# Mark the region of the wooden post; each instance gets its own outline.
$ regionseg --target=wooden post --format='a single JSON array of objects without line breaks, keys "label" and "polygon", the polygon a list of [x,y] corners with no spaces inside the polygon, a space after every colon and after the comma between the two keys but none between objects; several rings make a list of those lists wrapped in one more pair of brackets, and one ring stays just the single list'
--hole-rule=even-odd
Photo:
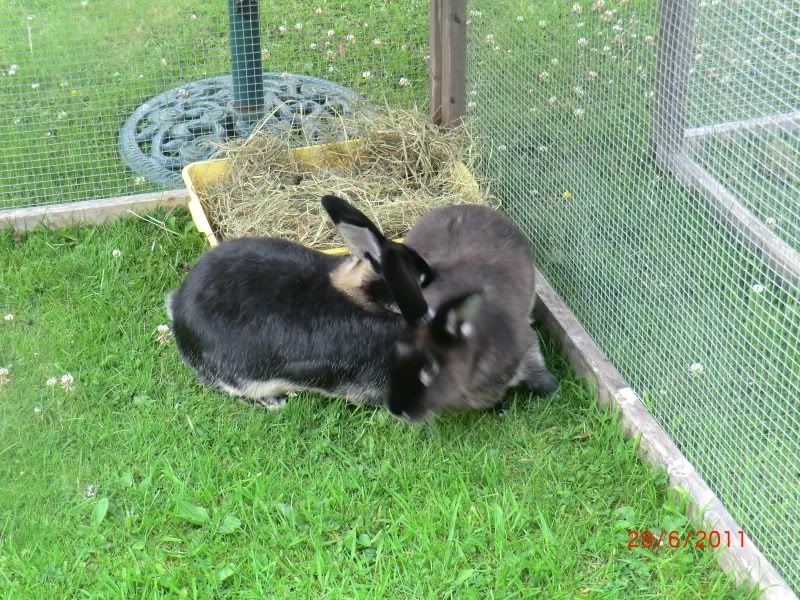
[{"label": "wooden post", "polygon": [[441,124],[442,111],[441,106],[442,64],[442,48],[441,44],[442,24],[442,0],[431,0],[429,7],[429,53],[430,59],[429,63],[430,67],[430,113],[432,122],[438,125]]},{"label": "wooden post", "polygon": [[655,108],[653,116],[653,144],[656,160],[663,169],[669,169],[672,158],[683,149],[683,139],[686,122],[685,112],[694,33],[695,0],[663,0],[660,6],[658,44],[656,57]]},{"label": "wooden post", "polygon": [[454,122],[462,117],[465,112],[466,78],[466,0],[431,0],[430,11],[431,117],[434,123],[442,125]]}]

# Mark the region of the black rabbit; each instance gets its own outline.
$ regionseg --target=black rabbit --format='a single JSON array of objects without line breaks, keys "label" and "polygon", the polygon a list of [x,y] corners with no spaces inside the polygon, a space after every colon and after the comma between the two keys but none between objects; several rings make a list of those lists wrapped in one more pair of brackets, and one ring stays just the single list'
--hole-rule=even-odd
[{"label": "black rabbit", "polygon": [[[185,362],[195,369],[203,383],[267,408],[281,408],[288,390],[312,390],[328,395],[341,396],[354,403],[381,406],[387,401],[389,356],[406,325],[381,274],[383,256],[390,247],[392,260],[404,262],[415,290],[427,284],[431,274],[427,264],[412,248],[388,240],[366,216],[339,198],[327,195],[321,202],[354,255],[346,258],[319,252],[290,241],[271,238],[245,238],[226,241],[206,252],[189,272],[181,287],[168,296],[167,304],[176,343]],[[405,282],[393,282],[394,290],[409,284]]]}]

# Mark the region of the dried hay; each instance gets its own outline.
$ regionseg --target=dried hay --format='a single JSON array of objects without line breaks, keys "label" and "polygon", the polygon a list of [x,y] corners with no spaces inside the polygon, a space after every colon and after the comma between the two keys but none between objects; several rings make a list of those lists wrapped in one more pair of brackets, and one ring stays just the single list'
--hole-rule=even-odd
[{"label": "dried hay", "polygon": [[294,153],[285,136],[277,136],[259,128],[247,140],[223,147],[230,166],[224,177],[201,191],[200,199],[215,231],[223,239],[257,235],[266,235],[292,239],[320,250],[342,245],[319,202],[321,195],[332,194],[343,197],[373,219],[389,238],[403,236],[421,215],[436,207],[467,202],[498,204],[486,189],[481,190],[464,174],[472,173],[476,160],[471,137],[464,125],[443,129],[434,125],[421,112],[392,109],[378,114],[349,117],[337,125],[352,142],[327,146],[313,158]]}]

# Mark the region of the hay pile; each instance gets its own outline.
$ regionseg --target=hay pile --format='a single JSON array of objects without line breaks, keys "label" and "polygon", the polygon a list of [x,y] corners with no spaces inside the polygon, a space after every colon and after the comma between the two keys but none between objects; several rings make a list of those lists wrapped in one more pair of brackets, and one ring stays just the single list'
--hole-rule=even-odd
[{"label": "hay pile", "polygon": [[245,141],[226,146],[224,150],[229,162],[228,174],[201,192],[200,199],[216,233],[223,239],[254,235],[265,235],[288,238],[318,249],[327,249],[343,245],[319,202],[321,195],[332,194],[343,197],[372,218],[390,239],[405,234],[419,216],[438,206],[468,202],[497,204],[487,193],[481,194],[476,185],[464,187],[464,167],[472,173],[475,161],[470,136],[463,126],[444,130],[432,125],[426,115],[413,111],[387,110],[377,115],[351,117],[340,126],[354,144],[334,145],[313,161],[293,153],[285,137],[276,137],[261,128]]}]

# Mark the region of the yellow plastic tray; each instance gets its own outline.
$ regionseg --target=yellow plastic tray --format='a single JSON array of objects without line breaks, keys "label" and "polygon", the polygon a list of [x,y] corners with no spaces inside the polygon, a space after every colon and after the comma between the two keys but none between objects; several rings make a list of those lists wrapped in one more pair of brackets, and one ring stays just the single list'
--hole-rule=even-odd
[{"label": "yellow plastic tray", "polygon": [[[188,207],[196,228],[205,235],[211,247],[217,246],[219,242],[202,205],[199,196],[206,187],[214,183],[226,173],[228,166],[228,159],[214,159],[188,164],[182,171],[182,176],[190,196]],[[320,168],[330,168],[351,161],[358,149],[358,139],[345,142],[303,147],[292,149],[294,156],[312,166]],[[479,188],[472,175],[464,164],[456,163],[453,175],[460,192],[469,200],[476,201],[480,200]],[[344,255],[349,253],[348,248],[341,247],[323,251],[327,254]],[[402,238],[395,240],[401,242]]]}]

